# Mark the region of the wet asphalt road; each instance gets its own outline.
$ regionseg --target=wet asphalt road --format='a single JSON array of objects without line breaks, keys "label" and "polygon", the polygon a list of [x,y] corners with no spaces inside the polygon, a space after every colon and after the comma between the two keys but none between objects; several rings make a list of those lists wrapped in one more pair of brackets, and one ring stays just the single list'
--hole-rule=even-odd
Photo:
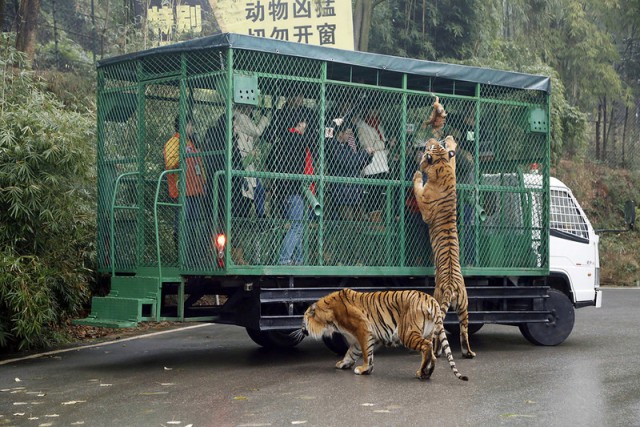
[{"label": "wet asphalt road", "polygon": [[640,426],[640,366],[637,361],[640,348],[640,289],[605,289],[603,308],[583,308],[576,311],[576,327],[566,342],[556,348],[531,346],[514,327],[487,325],[472,338],[472,347],[478,356],[473,361],[460,358],[458,344],[453,344],[459,370],[470,377],[469,383],[456,380],[444,360],[439,360],[431,380],[421,381],[414,377],[421,356],[402,349],[383,349],[376,354],[374,374],[361,377],[332,367],[338,358],[321,344],[307,339],[291,352],[266,352],[255,345],[240,327],[209,325],[15,362],[0,362],[0,426],[292,426],[473,426]]}]

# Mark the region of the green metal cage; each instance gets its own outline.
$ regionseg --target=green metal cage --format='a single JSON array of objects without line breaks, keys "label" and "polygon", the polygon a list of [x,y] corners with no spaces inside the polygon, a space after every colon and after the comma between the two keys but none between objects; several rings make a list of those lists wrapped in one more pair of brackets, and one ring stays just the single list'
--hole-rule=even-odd
[{"label": "green metal cage", "polygon": [[[100,269],[115,274],[153,269],[162,274],[241,275],[433,275],[433,264],[427,230],[413,207],[411,181],[426,140],[434,135],[423,124],[437,95],[449,114],[442,135],[453,135],[458,143],[458,221],[463,269],[466,274],[539,274],[548,270],[549,79],[544,77],[340,50],[230,34],[222,34],[102,61],[98,68],[98,248]],[[302,118],[307,123],[304,135],[294,130]]]}]

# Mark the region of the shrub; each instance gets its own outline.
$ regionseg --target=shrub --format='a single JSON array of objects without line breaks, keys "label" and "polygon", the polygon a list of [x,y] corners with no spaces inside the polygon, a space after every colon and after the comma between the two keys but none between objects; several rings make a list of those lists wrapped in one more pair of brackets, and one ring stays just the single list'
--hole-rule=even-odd
[{"label": "shrub", "polygon": [[1,42],[4,47],[0,55],[0,67],[3,72],[0,84],[0,227],[0,348],[21,349],[47,346],[59,338],[54,331],[64,318],[77,312],[87,296],[87,279],[91,272],[95,224],[94,213],[94,122],[94,113],[89,111],[81,112],[68,109],[26,68],[23,56],[10,47],[11,43],[6,39]]}]

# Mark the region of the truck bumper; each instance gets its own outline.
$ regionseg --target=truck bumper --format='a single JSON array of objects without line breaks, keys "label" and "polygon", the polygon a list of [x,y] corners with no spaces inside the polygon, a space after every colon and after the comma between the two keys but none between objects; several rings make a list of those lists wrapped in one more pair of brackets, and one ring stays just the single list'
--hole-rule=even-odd
[{"label": "truck bumper", "polygon": [[597,308],[601,308],[602,304],[602,300],[603,296],[602,290],[598,289],[596,290],[595,291],[595,307]]}]

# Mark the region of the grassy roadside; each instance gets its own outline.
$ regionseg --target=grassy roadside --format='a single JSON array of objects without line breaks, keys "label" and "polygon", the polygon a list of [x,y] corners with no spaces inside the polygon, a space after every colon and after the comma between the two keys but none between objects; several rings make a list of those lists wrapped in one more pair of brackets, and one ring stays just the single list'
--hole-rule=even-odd
[{"label": "grassy roadside", "polygon": [[[571,188],[595,229],[624,229],[623,205],[628,200],[634,200],[636,205],[640,205],[640,172],[623,169],[613,169],[601,164],[575,160],[562,160],[551,173]],[[640,280],[640,243],[639,220],[636,220],[636,230],[620,233],[600,233],[600,244],[601,284],[611,286],[636,286]],[[640,216],[640,209],[636,206],[636,217]]]}]

